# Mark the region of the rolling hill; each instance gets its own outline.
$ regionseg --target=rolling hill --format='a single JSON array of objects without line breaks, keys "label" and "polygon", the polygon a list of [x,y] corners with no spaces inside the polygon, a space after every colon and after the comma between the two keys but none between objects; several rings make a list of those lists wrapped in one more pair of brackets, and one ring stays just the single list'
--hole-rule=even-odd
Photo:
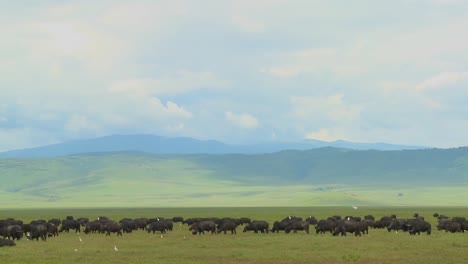
[{"label": "rolling hill", "polygon": [[119,206],[291,206],[318,205],[464,205],[468,195],[468,148],[387,151],[365,150],[353,150],[327,147],[303,151],[294,150],[263,154],[229,154],[215,155],[207,154],[173,155],[150,154],[141,152],[119,152],[84,154],[50,158],[0,158],[0,207],[96,207]]},{"label": "rolling hill", "polygon": [[372,149],[383,150],[422,149],[425,147],[397,145],[382,143],[356,143],[339,140],[331,142],[327,142],[316,140],[307,140],[289,143],[275,142],[261,144],[245,145],[231,145],[213,140],[201,140],[183,137],[172,138],[153,135],[114,135],[90,139],[76,140],[56,144],[33,148],[8,151],[0,153],[0,157],[8,158],[21,157],[19,158],[32,157],[55,157],[78,154],[89,153],[124,151],[135,151],[156,154],[226,154],[230,153],[249,154],[272,153],[285,150],[305,150],[326,147],[332,147],[365,150]]}]

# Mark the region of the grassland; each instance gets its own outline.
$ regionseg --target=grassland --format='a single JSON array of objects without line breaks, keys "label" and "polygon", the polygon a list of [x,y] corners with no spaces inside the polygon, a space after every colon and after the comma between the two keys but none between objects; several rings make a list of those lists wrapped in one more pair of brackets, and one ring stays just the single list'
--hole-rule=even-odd
[{"label": "grassland", "polygon": [[[176,225],[174,231],[167,234],[163,238],[141,231],[119,237],[94,234],[87,235],[81,234],[83,242],[79,242],[78,235],[73,233],[63,234],[56,238],[51,238],[46,242],[20,240],[14,248],[0,248],[0,258],[3,263],[190,263],[413,263],[468,263],[468,241],[463,233],[451,234],[434,230],[432,235],[411,236],[406,233],[390,233],[385,230],[370,230],[368,235],[361,237],[348,236],[344,237],[334,237],[329,234],[320,235],[300,233],[296,234],[264,234],[242,233],[240,227],[237,235],[191,235],[185,225],[180,227]],[[63,218],[67,215],[82,216],[93,218],[104,215],[117,220],[126,217],[170,217],[174,216],[195,217],[238,217],[242,216],[266,220],[271,223],[288,215],[306,216],[311,215],[321,218],[336,214],[343,215],[364,215],[371,214],[377,217],[394,213],[400,218],[409,218],[416,212],[424,216],[435,226],[435,219],[431,216],[435,212],[452,216],[468,216],[468,207],[361,207],[354,211],[351,207],[257,207],[245,208],[233,207],[231,208],[145,208],[43,209],[39,210],[25,209],[0,210],[0,218],[13,217],[27,221],[42,218],[47,219],[55,217]],[[114,244],[119,248],[119,252],[114,252]]]},{"label": "grassland", "polygon": [[468,199],[468,149],[397,151],[356,151],[327,148],[308,151],[290,151],[261,155],[152,155],[141,153],[113,153],[91,154],[51,158],[0,159],[0,208],[39,208],[82,207],[167,207],[172,206],[183,207],[202,206],[207,207],[240,206],[333,206],[340,205],[423,206],[436,205],[465,206]]}]

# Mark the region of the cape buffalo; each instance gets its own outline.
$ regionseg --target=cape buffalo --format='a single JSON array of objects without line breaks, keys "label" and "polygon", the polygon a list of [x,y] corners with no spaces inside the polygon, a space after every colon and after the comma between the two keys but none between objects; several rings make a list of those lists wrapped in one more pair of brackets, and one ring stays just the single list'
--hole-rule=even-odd
[{"label": "cape buffalo", "polygon": [[4,238],[16,240],[20,240],[23,236],[23,231],[20,225],[9,225],[8,226],[4,226],[0,228],[0,235]]},{"label": "cape buffalo", "polygon": [[42,241],[46,241],[48,232],[47,226],[44,224],[39,224],[37,225],[32,225],[30,226],[31,228],[30,238],[31,240],[36,239],[36,241],[39,240],[40,237]]},{"label": "cape buffalo", "polygon": [[420,232],[426,232],[428,236],[429,235],[431,234],[431,224],[423,220],[417,219],[416,220],[406,224],[410,235],[414,235],[416,234],[420,235]]},{"label": "cape buffalo", "polygon": [[196,222],[191,225],[191,231],[194,235],[198,233],[200,236],[200,234],[204,234],[204,231],[210,231],[212,235],[216,233],[216,225],[214,221],[202,221],[200,222]]},{"label": "cape buffalo", "polygon": [[85,234],[92,233],[101,232],[101,224],[98,220],[89,222],[85,225],[85,229],[84,232]]},{"label": "cape buffalo", "polygon": [[103,224],[103,227],[106,232],[106,236],[110,236],[110,233],[117,233],[117,236],[122,236],[122,228],[117,222],[113,221],[108,221]]},{"label": "cape buffalo", "polygon": [[0,247],[11,246],[9,247],[13,246],[16,246],[16,243],[14,241],[6,239],[0,239]]},{"label": "cape buffalo", "polygon": [[238,225],[234,222],[230,220],[226,220],[224,221],[218,225],[217,232],[219,232],[217,233],[224,232],[225,235],[228,232],[226,231],[231,231],[231,234],[236,234],[236,229]]},{"label": "cape buffalo", "polygon": [[244,232],[250,231],[254,231],[254,233],[258,233],[259,231],[262,233],[268,233],[269,231],[269,225],[266,221],[258,220],[257,221],[253,221],[246,226],[245,227],[243,231]]},{"label": "cape buffalo", "polygon": [[339,236],[337,235],[341,234],[341,236],[346,236],[346,233],[354,233],[356,237],[357,236],[361,236],[361,228],[362,224],[360,222],[350,221],[342,221],[340,222],[339,222],[334,232],[333,231],[333,236]]},{"label": "cape buffalo", "polygon": [[166,227],[164,223],[160,221],[156,221],[151,223],[146,228],[148,233],[153,232],[153,234],[157,231],[161,232],[161,234],[166,233]]},{"label": "cape buffalo", "polygon": [[322,233],[328,232],[332,233],[335,230],[336,226],[336,222],[332,220],[327,219],[327,220],[319,220],[315,228],[317,234]]},{"label": "cape buffalo", "polygon": [[308,235],[309,233],[309,223],[306,221],[292,221],[289,225],[285,227],[285,233],[289,233],[292,229],[294,232],[295,233],[297,233],[297,230],[304,230]]}]

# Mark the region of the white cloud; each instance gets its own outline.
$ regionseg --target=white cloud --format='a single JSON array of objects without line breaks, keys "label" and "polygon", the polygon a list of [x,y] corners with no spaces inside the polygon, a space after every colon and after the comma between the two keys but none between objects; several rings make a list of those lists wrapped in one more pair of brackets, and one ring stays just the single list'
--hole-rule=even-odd
[{"label": "white cloud", "polygon": [[344,101],[344,94],[336,94],[323,97],[299,96],[294,96],[290,98],[292,105],[292,114],[294,118],[303,120],[304,121],[309,120],[309,122],[314,122],[318,119],[323,121],[325,119],[329,121],[341,123],[346,122],[351,122],[359,118],[359,116],[364,107],[363,105],[355,104],[349,104]]},{"label": "white cloud", "polygon": [[81,115],[73,115],[64,126],[65,129],[69,131],[74,133],[82,131],[97,131],[98,127],[89,120],[87,116]]},{"label": "white cloud", "polygon": [[232,24],[236,27],[242,31],[250,33],[257,33],[265,31],[266,27],[264,23],[242,15],[233,15],[231,18]]},{"label": "white cloud", "polygon": [[[226,1],[205,0],[200,3],[186,0],[162,1],[141,0],[133,1],[119,1],[71,2],[64,4],[46,1],[25,6],[8,2],[0,11],[0,70],[1,74],[0,125],[18,130],[18,135],[29,139],[17,139],[18,146],[52,138],[66,139],[101,133],[147,132],[192,135],[253,142],[271,137],[280,140],[302,139],[305,135],[333,139],[346,136],[349,140],[405,142],[430,145],[430,138],[437,138],[439,146],[455,138],[462,144],[466,128],[455,124],[466,122],[467,108],[468,14],[466,10],[446,3],[463,3],[462,0],[400,1],[388,3],[369,1],[352,2],[326,1],[249,0]],[[460,136],[444,139],[441,135],[448,134],[433,120],[444,120],[444,126],[459,130]],[[50,135],[34,137],[35,131],[49,131]],[[259,129],[234,130],[227,122],[236,126]],[[210,124],[218,125],[216,132],[210,131]],[[249,112],[262,117],[261,125],[256,117]],[[404,3],[406,10],[395,10]]]},{"label": "white cloud", "polygon": [[190,118],[193,116],[192,113],[186,110],[175,103],[170,101],[166,102],[165,111],[169,114],[173,116],[185,118]]},{"label": "white cloud", "polygon": [[457,84],[468,79],[468,72],[443,72],[424,81],[416,86],[418,90],[422,90],[440,88]]},{"label": "white cloud", "polygon": [[226,120],[235,125],[244,128],[253,129],[251,128],[256,128],[259,124],[259,123],[256,117],[252,115],[246,113],[240,114],[233,113],[232,111],[227,111],[226,113],[225,111],[225,116]]},{"label": "white cloud", "polygon": [[158,96],[163,95],[176,95],[191,92],[195,90],[220,88],[226,85],[225,81],[218,80],[212,72],[201,72],[179,71],[171,75],[163,76],[159,78],[143,78],[120,80],[114,81],[108,91],[115,93],[124,92],[130,92],[142,95],[154,95]]},{"label": "white cloud", "polygon": [[57,143],[57,142],[51,134],[50,131],[44,131],[39,129],[35,129],[27,127],[23,128],[5,129],[0,129],[0,141],[1,143],[0,148],[0,152],[15,149],[27,148],[50,144]]},{"label": "white cloud", "polygon": [[306,139],[314,139],[324,141],[329,141],[327,142],[338,140],[344,140],[346,139],[344,134],[343,133],[339,133],[335,131],[333,131],[326,129],[320,129],[320,130],[309,133],[306,135]]},{"label": "white cloud", "polygon": [[260,68],[260,72],[270,74],[274,76],[287,78],[290,77],[294,77],[302,74],[317,73],[330,70],[331,66],[337,61],[337,51],[331,48],[313,48],[311,49],[299,50],[273,55],[274,59],[279,61],[278,65],[274,65]]}]

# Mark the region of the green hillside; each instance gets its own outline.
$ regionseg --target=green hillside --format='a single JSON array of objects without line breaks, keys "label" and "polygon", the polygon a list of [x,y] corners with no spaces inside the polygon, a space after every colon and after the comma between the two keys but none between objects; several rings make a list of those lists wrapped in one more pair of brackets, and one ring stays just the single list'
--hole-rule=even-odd
[{"label": "green hillside", "polygon": [[0,208],[25,207],[49,207],[168,206],[297,206],[324,205],[465,205],[468,197],[468,148],[389,151],[360,151],[331,148],[323,148],[306,151],[286,151],[270,154],[243,155],[239,154],[213,155],[155,155],[128,152],[78,155],[55,158],[0,159]]}]

